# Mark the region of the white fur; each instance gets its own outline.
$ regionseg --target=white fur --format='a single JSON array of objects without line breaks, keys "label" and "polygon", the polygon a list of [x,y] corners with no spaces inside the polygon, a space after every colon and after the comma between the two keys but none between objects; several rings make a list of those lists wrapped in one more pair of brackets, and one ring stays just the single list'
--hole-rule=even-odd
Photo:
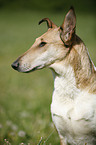
[{"label": "white fur", "polygon": [[[96,115],[95,117],[96,111],[96,106],[95,108],[96,100],[96,95],[93,95],[78,89],[76,86],[74,72],[71,66],[65,66],[65,67],[59,64],[54,64],[50,67],[53,68],[55,70],[54,77],[54,90],[52,100],[51,108],[52,118],[55,125],[59,134],[59,135],[65,144],[71,143],[69,144],[74,145],[83,145],[84,143],[88,143],[88,145],[96,145],[94,143],[95,138],[92,138],[92,134],[91,130],[96,130]],[[86,134],[88,134],[88,138],[87,136]],[[93,144],[92,143],[92,139],[93,140]]]},{"label": "white fur", "polygon": [[[23,72],[29,72],[33,70],[40,69],[44,67],[48,67],[52,69],[53,70],[54,78],[54,89],[52,99],[51,109],[52,117],[54,123],[56,127],[63,144],[66,145],[85,145],[87,142],[87,145],[96,145],[96,105],[95,107],[96,101],[96,94],[89,94],[86,90],[85,92],[84,87],[83,85],[83,90],[78,89],[76,83],[75,76],[76,70],[72,68],[71,64],[69,61],[67,64],[68,58],[68,54],[73,53],[69,56],[71,56],[75,54],[73,52],[78,52],[78,56],[82,59],[81,60],[82,69],[81,73],[85,72],[85,75],[91,75],[90,60],[84,45],[78,37],[76,35],[76,40],[80,41],[81,44],[79,46],[79,42],[77,45],[74,43],[74,47],[69,51],[69,48],[64,47],[63,41],[61,39],[61,32],[60,28],[56,28],[54,29],[49,29],[46,33],[39,37],[29,50],[20,57],[13,63],[12,67],[17,70]],[[42,40],[46,42],[46,44],[44,47],[40,47],[41,41]],[[67,56],[66,60],[64,58]],[[72,52],[72,49],[75,50]],[[80,75],[79,78],[80,80]]]}]

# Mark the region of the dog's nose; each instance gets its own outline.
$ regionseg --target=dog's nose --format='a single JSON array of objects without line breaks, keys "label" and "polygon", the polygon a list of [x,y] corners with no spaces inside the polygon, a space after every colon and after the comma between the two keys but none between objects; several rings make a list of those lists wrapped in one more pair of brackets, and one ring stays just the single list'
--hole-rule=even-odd
[{"label": "dog's nose", "polygon": [[17,60],[11,65],[13,69],[18,70],[19,66],[19,62]]}]

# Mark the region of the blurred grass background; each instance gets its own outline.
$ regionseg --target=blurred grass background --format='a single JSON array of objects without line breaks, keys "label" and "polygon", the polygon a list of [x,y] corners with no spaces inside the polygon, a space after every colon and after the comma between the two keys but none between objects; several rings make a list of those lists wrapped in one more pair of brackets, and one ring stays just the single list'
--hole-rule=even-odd
[{"label": "blurred grass background", "polygon": [[[43,145],[45,140],[47,140],[45,144],[48,145],[59,145],[59,138],[57,133],[54,129],[53,122],[52,124],[50,109],[51,99],[53,88],[53,80],[52,76],[51,71],[46,69],[27,74],[19,73],[15,71],[11,68],[11,63],[20,55],[24,52],[32,45],[36,38],[43,34],[43,33],[47,31],[47,27],[46,24],[41,24],[43,25],[38,26],[38,21],[45,17],[49,17],[55,23],[59,26],[62,24],[64,17],[66,13],[69,9],[72,4],[75,7],[77,19],[77,34],[80,36],[87,46],[91,57],[95,65],[96,63],[96,5],[96,1],[94,0],[85,1],[81,0],[80,1],[62,0],[57,1],[55,0],[34,0],[0,0],[0,145],[8,144],[3,140],[6,139],[13,145],[18,145],[22,143],[26,144],[35,145],[39,143],[41,137],[44,137],[41,144]],[[50,138],[47,141],[48,135]],[[50,135],[53,132],[51,136]]]}]

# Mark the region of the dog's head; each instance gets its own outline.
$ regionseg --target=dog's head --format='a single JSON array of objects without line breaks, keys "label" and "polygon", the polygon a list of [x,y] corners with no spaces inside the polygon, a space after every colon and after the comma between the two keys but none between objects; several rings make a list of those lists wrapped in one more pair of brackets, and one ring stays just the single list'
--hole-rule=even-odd
[{"label": "dog's head", "polygon": [[29,72],[34,70],[43,68],[47,66],[51,67],[50,66],[50,65],[57,61],[60,61],[66,57],[71,48],[73,44],[75,39],[75,35],[76,19],[75,13],[73,8],[71,7],[69,11],[65,17],[64,21],[61,27],[57,27],[52,21],[47,18],[42,19],[39,23],[40,24],[45,21],[47,22],[48,27],[48,31],[38,38],[36,40],[29,50],[19,57],[12,65],[13,68],[18,71],[23,72]]}]

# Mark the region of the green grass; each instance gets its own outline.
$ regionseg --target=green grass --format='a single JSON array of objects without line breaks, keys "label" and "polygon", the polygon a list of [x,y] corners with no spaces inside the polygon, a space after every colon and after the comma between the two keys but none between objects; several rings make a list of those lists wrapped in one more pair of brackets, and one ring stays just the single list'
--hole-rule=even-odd
[{"label": "green grass", "polygon": [[[0,145],[8,144],[3,140],[6,139],[13,145],[18,145],[23,142],[25,144],[35,145],[39,143],[41,137],[44,137],[41,144],[43,145],[44,141],[48,138],[45,145],[59,145],[59,138],[57,133],[54,128],[51,118],[50,108],[52,92],[53,88],[53,80],[52,76],[51,71],[46,69],[28,74],[19,73],[15,71],[11,68],[11,64],[17,57],[28,49],[33,43],[37,37],[44,33],[47,29],[46,24],[42,24],[41,26],[38,26],[38,21],[44,17],[48,17],[54,21],[58,26],[62,24],[63,20],[65,14],[55,13],[27,11],[17,11],[19,12],[2,10],[0,12]],[[96,42],[96,20],[95,15],[83,14],[77,14],[77,33],[84,41],[87,46],[92,59],[96,65],[96,46],[95,48]],[[50,135],[53,131],[53,133],[50,137]]]}]

